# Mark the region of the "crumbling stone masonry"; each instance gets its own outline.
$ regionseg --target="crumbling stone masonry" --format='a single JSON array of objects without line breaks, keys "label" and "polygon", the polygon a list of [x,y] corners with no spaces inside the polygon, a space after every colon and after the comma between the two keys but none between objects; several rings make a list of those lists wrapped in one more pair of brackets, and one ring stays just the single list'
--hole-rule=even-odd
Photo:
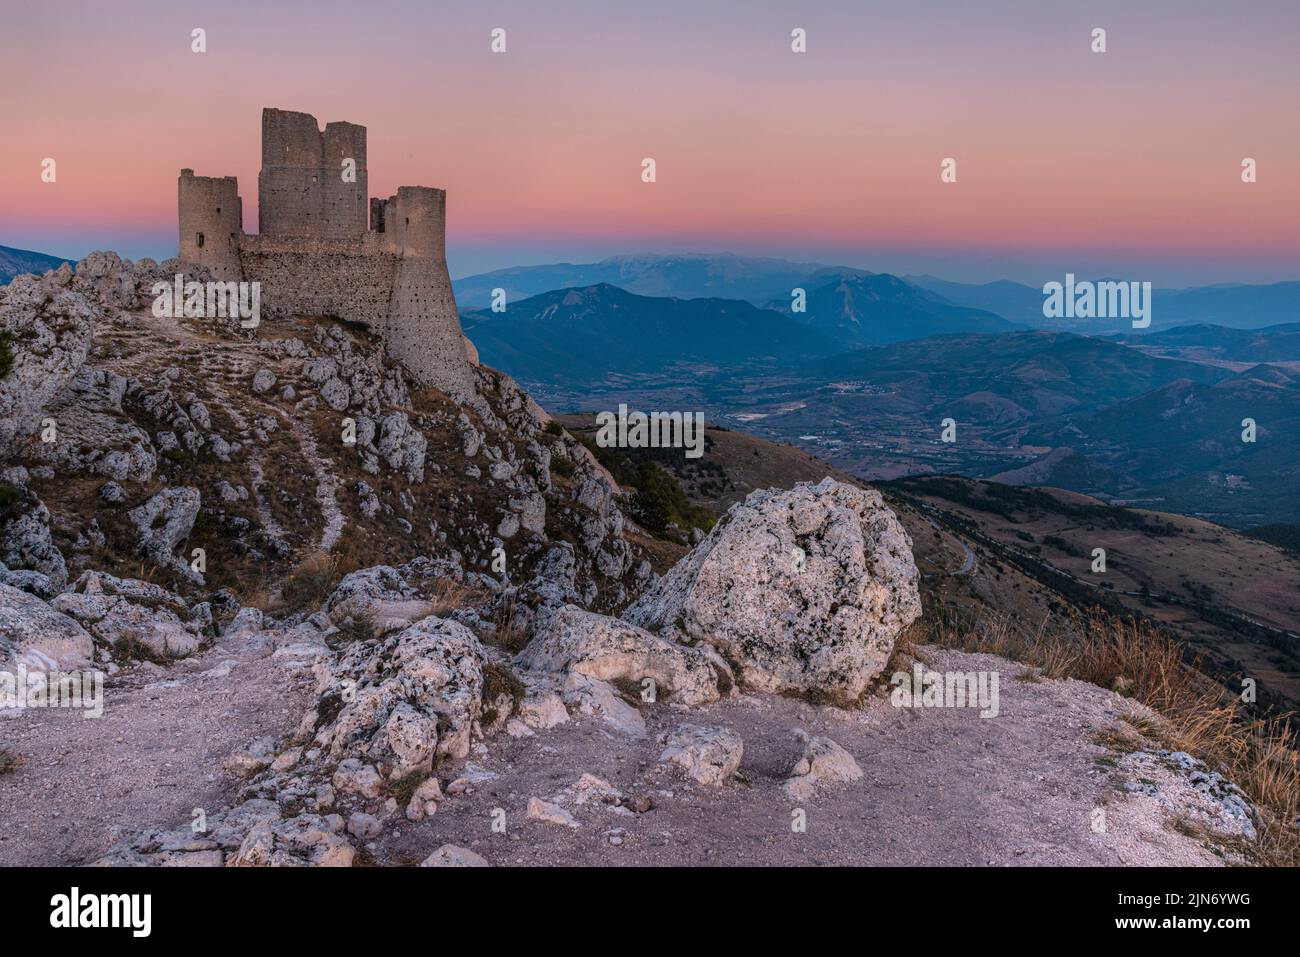
[{"label": "crumbling stone masonry", "polygon": [[310,114],[265,108],[262,115],[262,163],[258,184],[260,233],[244,234],[241,200],[236,177],[199,177],[190,169],[181,170],[178,186],[179,256],[183,262],[208,268],[216,279],[260,282],[262,316],[327,315],[363,323],[381,334],[387,354],[404,364],[420,383],[461,398],[473,392],[472,378],[445,259],[445,190],[404,186],[388,199],[367,198],[366,128],[347,122],[328,123],[323,133]]}]

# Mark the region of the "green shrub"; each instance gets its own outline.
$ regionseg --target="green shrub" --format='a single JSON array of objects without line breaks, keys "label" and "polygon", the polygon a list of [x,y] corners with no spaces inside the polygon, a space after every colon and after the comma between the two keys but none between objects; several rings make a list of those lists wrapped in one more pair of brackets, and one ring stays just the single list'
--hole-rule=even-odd
[{"label": "green shrub", "polygon": [[664,537],[671,523],[682,529],[697,527],[707,531],[714,523],[714,517],[708,510],[691,502],[673,473],[656,462],[647,452],[661,450],[635,450],[636,459],[623,450],[601,447],[585,436],[580,439],[622,487],[632,490],[633,494],[629,509],[634,520],[653,535]]}]

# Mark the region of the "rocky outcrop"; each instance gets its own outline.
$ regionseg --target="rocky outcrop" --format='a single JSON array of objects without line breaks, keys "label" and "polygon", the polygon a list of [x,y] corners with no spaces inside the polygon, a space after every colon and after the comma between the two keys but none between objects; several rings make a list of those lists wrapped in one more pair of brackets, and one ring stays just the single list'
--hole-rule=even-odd
[{"label": "rocky outcrop", "polygon": [[353,643],[336,664],[306,724],[314,728],[315,742],[337,759],[355,757],[375,766],[390,780],[418,771],[428,772],[437,758],[463,758],[469,753],[472,731],[480,715],[485,654],[477,638],[462,625],[442,619],[427,618],[380,641]]},{"label": "rocky outcrop", "polygon": [[190,655],[213,634],[211,609],[207,602],[190,605],[178,595],[156,584],[129,579],[122,579],[100,572],[84,572],[69,591],[58,596],[50,603],[53,608],[77,620],[101,642],[129,656],[139,654],[133,643],[143,644],[154,657],[164,660]]},{"label": "rocky outcrop", "polygon": [[98,310],[95,304],[80,292],[69,287],[73,271],[67,265],[40,278],[25,275],[16,277],[6,287],[0,287],[0,330],[8,334],[13,363],[10,373],[0,380],[0,455],[9,452],[18,436],[31,434],[39,428],[42,410],[84,363],[91,347]]},{"label": "rocky outcrop", "polygon": [[1147,800],[1172,813],[1181,815],[1214,834],[1236,841],[1254,841],[1257,837],[1258,812],[1241,789],[1218,773],[1209,769],[1204,762],[1185,752],[1160,748],[1138,750],[1125,755],[1119,764],[1124,789],[1138,800]]},{"label": "rocky outcrop", "polygon": [[156,829],[143,832],[116,845],[92,866],[351,866],[355,852],[353,846],[340,832],[343,828],[341,817],[304,814],[282,819],[280,807],[273,801],[256,799],[241,803],[232,809],[208,816],[203,830],[195,831],[190,823],[171,829]]},{"label": "rocky outcrop", "polygon": [[138,529],[140,550],[153,562],[187,577],[199,584],[203,584],[203,575],[191,568],[190,563],[176,557],[176,549],[188,539],[200,509],[201,497],[198,489],[187,487],[166,488],[126,514]]},{"label": "rocky outcrop", "polygon": [[705,539],[624,613],[625,620],[664,635],[713,645],[732,666],[742,687],[769,693],[787,692],[818,696],[843,704],[855,700],[886,664],[899,632],[920,615],[918,576],[907,534],[877,493],[827,479],[818,484],[802,483],[789,491],[759,490],[731,508]]},{"label": "rocky outcrop", "polygon": [[0,584],[0,669],[8,670],[21,663],[32,670],[79,670],[88,668],[92,664],[94,648],[92,636],[76,621],[53,608],[39,598],[6,584]]},{"label": "rocky outcrop", "polygon": [[64,557],[52,540],[50,525],[50,512],[41,500],[28,489],[0,482],[0,496],[7,500],[0,508],[0,561],[11,571],[28,570],[45,577],[47,585],[37,591],[58,592],[67,582],[67,567]]}]

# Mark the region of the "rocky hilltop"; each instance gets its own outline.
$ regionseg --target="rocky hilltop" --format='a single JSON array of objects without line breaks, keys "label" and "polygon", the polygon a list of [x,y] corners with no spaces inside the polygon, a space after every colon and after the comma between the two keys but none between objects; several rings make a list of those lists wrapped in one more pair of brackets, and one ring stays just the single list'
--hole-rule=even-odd
[{"label": "rocky hilltop", "polygon": [[[1232,784],[1191,756],[1159,745],[1161,716],[1107,688],[1053,679],[1002,658],[911,645],[923,606],[912,538],[879,493],[830,478],[756,491],[732,505],[684,555],[631,520],[625,492],[591,453],[504,374],[475,365],[475,394],[455,399],[417,385],[366,330],[324,317],[296,316],[243,330],[237,321],[155,318],[150,287],[176,273],[176,263],[130,262],[99,252],[41,276],[20,276],[0,291],[0,671],[106,673],[102,718],[38,706],[0,708],[0,862],[142,865],[280,865],[580,863],[1214,863],[1241,858],[1259,813]],[[1001,700],[971,707],[898,707],[893,677],[916,666],[947,674],[1002,675]]]}]

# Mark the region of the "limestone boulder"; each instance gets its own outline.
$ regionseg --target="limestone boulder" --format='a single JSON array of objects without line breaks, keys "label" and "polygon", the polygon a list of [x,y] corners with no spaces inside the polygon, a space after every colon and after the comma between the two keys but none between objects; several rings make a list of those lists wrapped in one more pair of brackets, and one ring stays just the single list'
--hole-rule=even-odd
[{"label": "limestone boulder", "polygon": [[647,678],[653,682],[654,700],[664,699],[691,706],[718,700],[723,690],[730,688],[732,681],[730,667],[708,647],[686,647],[614,618],[590,612],[573,605],[566,605],[547,619],[543,629],[515,659],[517,665],[530,670],[579,674],[605,682],[623,679],[642,687]]},{"label": "limestone boulder", "polygon": [[420,867],[489,867],[489,863],[484,857],[469,849],[445,843],[438,848],[421,863]]},{"label": "limestone boulder", "polygon": [[743,742],[740,736],[726,728],[683,724],[667,737],[665,749],[660,756],[660,760],[678,765],[696,782],[708,786],[720,786],[728,782],[739,768],[743,757]]},{"label": "limestone boulder", "polygon": [[341,657],[320,695],[315,708],[315,741],[336,759],[355,758],[376,766],[390,780],[417,771],[429,772],[435,759],[464,757],[469,753],[472,731],[482,709],[483,669],[487,657],[477,638],[461,624],[431,616],[378,641],[354,642]]},{"label": "limestone boulder", "polygon": [[178,573],[199,584],[203,584],[203,576],[192,569],[188,561],[176,557],[176,549],[186,541],[191,533],[201,505],[201,495],[198,489],[190,487],[170,487],[163,490],[126,514],[138,530],[140,550],[153,562]]},{"label": "limestone boulder", "polygon": [[137,641],[163,660],[191,655],[214,633],[210,606],[205,602],[190,606],[178,595],[156,584],[130,579],[121,579],[101,572],[89,571],[82,574],[70,590],[53,598],[51,607],[75,619],[102,643],[117,647]]},{"label": "limestone boulder", "polygon": [[434,613],[436,606],[431,599],[439,588],[463,581],[464,573],[460,565],[448,559],[418,558],[401,566],[377,565],[351,572],[342,579],[325,603],[324,609],[333,623],[340,624],[350,619],[368,619],[379,634],[403,627]]},{"label": "limestone boulder", "polygon": [[593,679],[574,671],[565,678],[561,694],[564,706],[579,714],[600,718],[606,725],[622,734],[635,738],[645,737],[647,732],[645,721],[638,709],[627,703],[611,685],[598,679]]},{"label": "limestone boulder", "polygon": [[11,670],[20,662],[32,670],[52,670],[71,671],[89,668],[93,659],[94,647],[93,638],[77,621],[53,608],[40,598],[6,584],[0,584],[0,669]]},{"label": "limestone boulder", "polygon": [[67,580],[67,568],[64,556],[52,540],[49,510],[30,489],[0,485],[0,494],[10,501],[0,505],[0,560],[12,571],[26,570],[44,575],[54,590],[62,589]]},{"label": "limestone boulder", "polygon": [[790,490],[760,490],[733,506],[698,546],[645,592],[623,615],[627,621],[666,636],[713,645],[733,667],[740,685],[753,691],[815,695],[840,704],[855,701],[885,666],[899,633],[920,615],[919,578],[906,532],[878,493],[827,479],[818,484],[802,483]]},{"label": "limestone boulder", "polygon": [[831,739],[823,736],[810,737],[800,730],[796,735],[804,744],[803,752],[791,770],[782,790],[794,800],[809,800],[820,786],[851,783],[863,779],[863,773],[852,755]]},{"label": "limestone boulder", "polygon": [[29,275],[16,276],[9,284],[0,288],[0,332],[6,332],[13,366],[0,383],[0,455],[9,452],[19,438],[36,432],[41,426],[42,411],[79,370],[90,353],[96,322],[103,317],[101,307],[70,286],[73,271],[67,265],[40,278]]}]

